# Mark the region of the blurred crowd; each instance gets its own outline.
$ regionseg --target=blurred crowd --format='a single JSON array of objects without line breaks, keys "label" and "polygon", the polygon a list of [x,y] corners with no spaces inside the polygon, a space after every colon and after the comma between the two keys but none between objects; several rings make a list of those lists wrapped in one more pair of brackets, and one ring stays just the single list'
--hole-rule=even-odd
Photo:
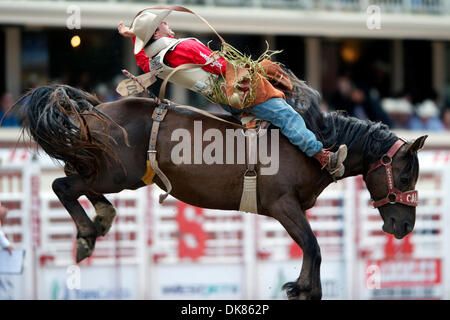
[{"label": "blurred crowd", "polygon": [[[409,93],[405,92],[393,97],[382,97],[376,88],[364,88],[357,85],[347,76],[342,76],[338,79],[336,91],[323,97],[323,110],[344,110],[348,115],[363,119],[368,119],[374,121],[380,121],[386,124],[392,129],[398,129],[432,131],[441,131],[450,130],[450,103],[440,103],[437,94],[430,93],[428,97],[422,101],[414,103]],[[61,79],[54,79],[54,83],[66,83],[94,94],[103,102],[110,102],[122,98],[115,90],[119,82],[126,78],[120,74],[107,83],[98,83],[93,85],[88,73],[82,73],[75,83],[66,82]],[[19,121],[13,113],[6,113],[14,103],[14,99],[11,93],[5,92],[0,95],[0,116],[2,127],[16,127],[20,125]]]},{"label": "blurred crowd", "polygon": [[8,110],[13,106],[14,102],[14,100],[12,94],[8,92],[5,92],[1,94],[0,99],[0,116],[1,126],[4,127],[15,127],[20,125],[19,121],[16,116],[12,113],[7,113]]},{"label": "blurred crowd", "polygon": [[337,90],[327,97],[323,104],[324,110],[344,110],[348,115],[363,119],[368,119],[374,121],[380,121],[386,124],[392,129],[420,130],[425,131],[441,131],[450,130],[450,104],[444,102],[440,102],[436,93],[432,92],[424,99],[418,102],[414,102],[410,93],[404,92],[398,94],[392,97],[381,97],[377,89],[373,88],[366,89],[357,85],[349,77],[343,76],[339,78],[337,85]]}]

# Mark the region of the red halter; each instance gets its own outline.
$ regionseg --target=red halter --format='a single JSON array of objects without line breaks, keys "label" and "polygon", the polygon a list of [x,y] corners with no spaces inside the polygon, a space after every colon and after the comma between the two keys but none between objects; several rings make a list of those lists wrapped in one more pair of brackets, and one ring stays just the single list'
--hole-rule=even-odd
[{"label": "red halter", "polygon": [[388,191],[388,195],[384,198],[377,201],[371,200],[371,203],[375,209],[386,204],[391,204],[400,203],[409,206],[414,206],[414,207],[418,205],[418,191],[414,190],[402,192],[395,187],[394,178],[391,164],[393,157],[400,148],[406,142],[402,139],[399,139],[379,161],[371,166],[368,171],[367,175],[379,167],[384,166],[386,171]]}]

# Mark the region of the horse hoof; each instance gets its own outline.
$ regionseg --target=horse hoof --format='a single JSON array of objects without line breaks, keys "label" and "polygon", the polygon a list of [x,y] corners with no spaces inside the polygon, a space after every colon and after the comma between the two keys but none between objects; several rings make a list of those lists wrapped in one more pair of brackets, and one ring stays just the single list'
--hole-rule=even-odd
[{"label": "horse hoof", "polygon": [[93,248],[89,246],[88,242],[86,239],[82,238],[78,238],[77,241],[77,248],[76,259],[76,263],[78,263],[87,258],[91,256],[93,252]]},{"label": "horse hoof", "polygon": [[296,282],[289,282],[285,284],[284,284],[282,288],[282,290],[286,291],[287,298],[290,300],[320,300],[322,297],[321,289],[320,288],[312,289],[304,288]]},{"label": "horse hoof", "polygon": [[300,289],[297,283],[295,282],[288,282],[283,285],[281,289],[286,291],[287,298],[290,300],[297,300],[300,294]]}]

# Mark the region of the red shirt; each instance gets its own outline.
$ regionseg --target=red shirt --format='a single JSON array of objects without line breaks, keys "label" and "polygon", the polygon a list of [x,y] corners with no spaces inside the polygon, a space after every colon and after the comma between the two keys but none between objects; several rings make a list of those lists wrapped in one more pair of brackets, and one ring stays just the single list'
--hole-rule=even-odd
[{"label": "red shirt", "polygon": [[[183,64],[193,63],[198,64],[204,64],[213,52],[207,47],[199,41],[192,39],[188,39],[181,42],[176,46],[174,50],[169,50],[165,56],[165,62],[173,68]],[[204,67],[203,68],[205,71],[219,75],[225,75],[226,69],[226,61],[222,58],[220,58]],[[135,55],[137,64],[145,73],[150,72],[149,65],[149,58],[142,49],[139,53]],[[133,44],[135,40],[133,37]]]}]

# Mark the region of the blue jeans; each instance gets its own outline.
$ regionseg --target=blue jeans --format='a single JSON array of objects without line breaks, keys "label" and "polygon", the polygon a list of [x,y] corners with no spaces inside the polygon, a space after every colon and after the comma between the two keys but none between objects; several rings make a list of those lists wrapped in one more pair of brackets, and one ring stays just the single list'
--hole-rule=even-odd
[{"label": "blue jeans", "polygon": [[254,114],[257,118],[268,121],[279,128],[282,134],[294,145],[311,157],[321,150],[323,147],[322,143],[316,139],[314,133],[309,130],[300,114],[293,109],[283,98],[272,98],[264,102],[251,107],[251,111],[247,108],[242,110],[236,109],[229,106],[222,105],[222,107],[236,117],[243,111],[249,114]]}]

